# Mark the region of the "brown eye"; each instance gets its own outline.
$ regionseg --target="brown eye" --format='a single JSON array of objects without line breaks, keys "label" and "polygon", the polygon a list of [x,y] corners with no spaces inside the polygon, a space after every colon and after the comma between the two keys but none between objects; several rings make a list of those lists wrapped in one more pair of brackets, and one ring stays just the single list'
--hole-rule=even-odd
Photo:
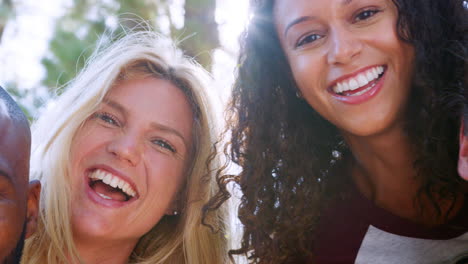
[{"label": "brown eye", "polygon": [[372,17],[379,12],[380,12],[380,10],[374,9],[367,9],[369,10],[365,10],[357,14],[357,16],[355,18],[356,21],[361,21],[366,20]]},{"label": "brown eye", "polygon": [[300,47],[306,44],[311,43],[322,38],[322,36],[317,34],[310,34],[300,39],[299,40],[296,45],[295,48]]}]

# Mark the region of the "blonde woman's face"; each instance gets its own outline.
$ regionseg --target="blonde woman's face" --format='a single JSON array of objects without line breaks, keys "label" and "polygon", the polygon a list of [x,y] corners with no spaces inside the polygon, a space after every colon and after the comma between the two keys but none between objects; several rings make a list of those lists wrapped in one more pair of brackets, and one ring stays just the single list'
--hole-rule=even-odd
[{"label": "blonde woman's face", "polygon": [[165,215],[171,215],[176,208],[178,192],[183,181],[187,164],[190,159],[190,150],[192,142],[192,111],[186,97],[181,90],[166,80],[152,78],[125,80],[115,86],[108,94],[95,113],[85,121],[83,126],[74,137],[71,150],[71,167],[70,176],[72,191],[72,226],[75,240],[88,241],[106,240],[135,242],[152,228]]}]

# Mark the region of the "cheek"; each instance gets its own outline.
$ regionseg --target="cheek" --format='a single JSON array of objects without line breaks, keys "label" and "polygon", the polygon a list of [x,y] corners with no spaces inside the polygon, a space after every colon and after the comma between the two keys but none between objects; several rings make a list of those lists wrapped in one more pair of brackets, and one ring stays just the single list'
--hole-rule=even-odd
[{"label": "cheek", "polygon": [[93,158],[93,154],[100,145],[106,139],[105,135],[100,135],[93,130],[94,129],[88,130],[90,129],[85,130],[79,131],[73,139],[72,144],[70,149],[69,164],[70,172],[69,179],[71,183],[71,187],[73,190],[77,187],[81,186],[81,182],[83,178],[81,176],[86,166],[86,162]]},{"label": "cheek", "polygon": [[70,151],[70,160],[72,168],[76,168],[80,161],[81,161],[89,155],[89,153],[93,151],[103,144],[109,136],[97,128],[89,127],[81,130],[77,132],[77,133],[73,139]]},{"label": "cheek", "polygon": [[148,184],[148,191],[153,195],[158,197],[154,197],[161,202],[161,205],[168,203],[176,196],[179,191],[186,174],[184,164],[181,160],[178,160],[172,157],[169,157],[164,154],[157,153],[152,155],[152,162],[149,162],[150,166],[148,168],[149,175]]},{"label": "cheek", "polygon": [[400,52],[402,60],[401,64],[402,71],[402,75],[406,75],[406,82],[410,82],[411,78],[414,74],[415,56],[415,52],[414,47],[406,43],[400,42],[399,41],[400,47]]},{"label": "cheek", "polygon": [[303,94],[314,94],[320,92],[326,84],[326,65],[322,64],[319,57],[315,55],[306,54],[297,56],[289,60],[296,84]]},{"label": "cheek", "polygon": [[389,55],[392,59],[396,61],[397,66],[408,75],[412,72],[407,70],[411,70],[414,64],[414,60],[415,56],[414,47],[408,43],[404,42],[399,36],[395,25],[396,21],[389,20],[389,22],[383,25],[378,31],[383,32],[389,32],[386,34],[373,34],[370,41],[376,43],[372,46],[376,46],[383,51]]},{"label": "cheek", "polygon": [[332,105],[328,97],[327,99],[328,93],[327,88],[327,67],[321,60],[319,56],[308,55],[304,55],[294,60],[290,60],[291,69],[293,73],[295,82],[303,97],[312,108],[326,118],[328,109]]},{"label": "cheek", "polygon": [[9,254],[16,246],[18,242],[21,235],[22,230],[24,221],[24,213],[14,203],[10,202],[0,201],[0,259],[1,259],[9,255]]},{"label": "cheek", "polygon": [[161,153],[157,153],[155,156],[153,153],[153,157],[149,163],[149,167],[148,171],[150,176],[149,181],[151,185],[161,188],[161,192],[164,193],[169,194],[173,192],[176,192],[184,177],[185,171],[183,162],[172,157],[169,157]]}]

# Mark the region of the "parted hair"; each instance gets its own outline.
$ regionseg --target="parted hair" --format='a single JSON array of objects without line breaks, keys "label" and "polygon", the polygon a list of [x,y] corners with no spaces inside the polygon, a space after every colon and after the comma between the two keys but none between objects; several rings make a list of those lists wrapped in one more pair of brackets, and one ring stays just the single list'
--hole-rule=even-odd
[{"label": "parted hair", "polygon": [[70,200],[70,184],[69,165],[70,149],[75,133],[95,111],[106,95],[119,80],[147,76],[169,80],[184,93],[191,105],[194,117],[193,124],[193,141],[191,163],[187,171],[180,197],[184,209],[176,216],[165,216],[146,234],[140,238],[129,259],[129,263],[159,263],[188,264],[225,263],[227,252],[225,209],[210,212],[204,219],[219,232],[214,232],[201,224],[202,207],[218,189],[212,173],[220,161],[211,148],[218,135],[218,126],[212,96],[213,92],[209,91],[211,78],[198,64],[186,56],[168,39],[150,31],[130,32],[109,44],[100,45],[87,62],[85,67],[74,80],[70,82],[64,93],[54,100],[53,104],[33,125],[32,177],[40,180],[42,184],[42,191],[40,203],[40,214],[38,230],[27,242],[22,263],[66,263],[70,260],[74,263],[82,263],[74,243],[70,217],[73,204]]},{"label": "parted hair", "polygon": [[[351,154],[337,128],[318,114],[308,103],[296,97],[297,86],[278,38],[273,19],[274,0],[251,0],[252,15],[247,28],[241,38],[241,47],[236,81],[233,88],[229,122],[228,133],[232,138],[225,150],[226,156],[239,165],[243,171],[238,175],[226,175],[220,172],[218,176],[219,185],[223,186],[232,181],[238,182],[243,194],[238,212],[239,218],[245,227],[240,248],[231,250],[230,254],[246,254],[251,263],[301,263],[313,256],[313,244],[317,232],[316,228],[322,212],[332,199],[341,199],[350,181],[349,175],[333,173]],[[400,38],[415,47],[415,68],[410,99],[406,111],[407,120],[405,129],[418,152],[414,164],[423,183],[415,202],[423,196],[429,197],[436,209],[440,210],[434,198],[434,193],[453,201],[460,194],[462,185],[460,177],[456,177],[457,143],[459,128],[459,106],[448,103],[446,94],[458,93],[461,88],[468,48],[466,20],[468,16],[461,0],[391,0],[398,7],[397,33]],[[216,207],[230,196],[226,189],[210,202],[209,206]]]}]

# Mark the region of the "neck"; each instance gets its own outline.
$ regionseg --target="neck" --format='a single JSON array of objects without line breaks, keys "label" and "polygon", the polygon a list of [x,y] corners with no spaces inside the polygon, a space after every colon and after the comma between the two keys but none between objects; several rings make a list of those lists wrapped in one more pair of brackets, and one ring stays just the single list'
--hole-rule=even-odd
[{"label": "neck", "polygon": [[[427,225],[435,225],[440,224],[442,220],[436,216],[437,212],[427,197],[423,196],[420,205],[415,202],[422,182],[414,165],[416,155],[408,136],[401,126],[375,136],[363,137],[351,135],[344,135],[345,139],[353,154],[352,171],[352,178],[360,192],[378,206],[398,216],[420,223]],[[438,201],[443,213],[448,211],[450,207],[450,203],[439,198]]]},{"label": "neck", "polygon": [[110,240],[112,241],[104,241],[97,239],[81,240],[75,239],[75,245],[83,263],[90,264],[98,264],[96,263],[109,264],[113,263],[116,264],[123,264],[128,263],[129,258],[133,250],[136,245],[136,242],[129,242],[128,240],[122,241]]}]

